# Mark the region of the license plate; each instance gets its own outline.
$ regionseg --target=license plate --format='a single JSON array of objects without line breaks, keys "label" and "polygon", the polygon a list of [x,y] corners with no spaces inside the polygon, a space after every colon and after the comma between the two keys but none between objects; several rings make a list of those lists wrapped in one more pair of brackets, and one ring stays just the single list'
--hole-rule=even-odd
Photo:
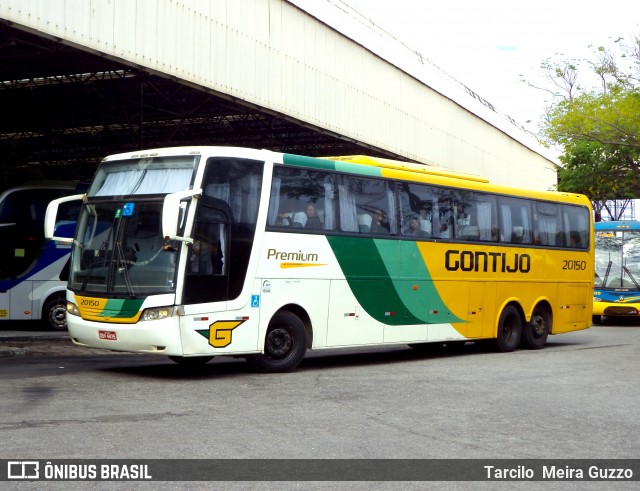
[{"label": "license plate", "polygon": [[99,334],[99,338],[105,340],[117,340],[117,337],[116,332],[112,331],[103,331],[101,330],[97,333]]}]

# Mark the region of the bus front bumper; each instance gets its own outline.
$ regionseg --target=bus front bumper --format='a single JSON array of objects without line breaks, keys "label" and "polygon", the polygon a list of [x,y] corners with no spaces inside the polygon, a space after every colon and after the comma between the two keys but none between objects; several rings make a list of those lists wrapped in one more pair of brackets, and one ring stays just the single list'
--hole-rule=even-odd
[{"label": "bus front bumper", "polygon": [[67,315],[68,330],[72,341],[76,344],[82,346],[117,351],[156,354],[170,356],[183,356],[183,351],[178,316],[152,322],[139,322],[132,324],[103,323],[85,320],[79,317]]},{"label": "bus front bumper", "polygon": [[636,316],[640,315],[640,303],[605,302],[603,301],[594,301],[592,315],[597,316]]}]

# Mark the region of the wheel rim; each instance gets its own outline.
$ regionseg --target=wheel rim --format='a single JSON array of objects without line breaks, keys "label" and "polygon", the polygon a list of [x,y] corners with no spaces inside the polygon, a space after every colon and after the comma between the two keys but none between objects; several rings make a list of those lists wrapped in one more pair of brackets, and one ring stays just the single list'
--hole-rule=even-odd
[{"label": "wheel rim", "polygon": [[538,314],[533,314],[530,324],[531,328],[531,333],[534,338],[538,338],[543,337],[547,330],[547,324],[545,316]]},{"label": "wheel rim", "polygon": [[281,359],[286,357],[290,353],[294,343],[293,334],[285,327],[276,327],[271,329],[267,336],[265,344],[265,355],[272,359]]},{"label": "wheel rim", "polygon": [[61,305],[57,303],[49,312],[49,323],[57,329],[64,329],[66,326],[66,306]]}]

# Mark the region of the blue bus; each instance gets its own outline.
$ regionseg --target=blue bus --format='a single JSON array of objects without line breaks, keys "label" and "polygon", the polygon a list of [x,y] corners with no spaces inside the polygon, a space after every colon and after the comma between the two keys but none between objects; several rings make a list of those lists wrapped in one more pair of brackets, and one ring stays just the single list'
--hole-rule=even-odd
[{"label": "blue bus", "polygon": [[[65,296],[69,256],[71,251],[71,245],[44,239],[44,222],[47,205],[51,200],[78,193],[76,183],[63,181],[45,181],[29,183],[0,192],[0,321],[17,320],[42,320],[47,328],[53,330],[66,330],[66,301]],[[73,237],[81,201],[66,202],[56,228],[59,237]]]},{"label": "blue bus", "polygon": [[600,324],[603,317],[628,316],[640,316],[640,221],[609,221],[595,223],[595,270],[593,320],[593,324]]}]

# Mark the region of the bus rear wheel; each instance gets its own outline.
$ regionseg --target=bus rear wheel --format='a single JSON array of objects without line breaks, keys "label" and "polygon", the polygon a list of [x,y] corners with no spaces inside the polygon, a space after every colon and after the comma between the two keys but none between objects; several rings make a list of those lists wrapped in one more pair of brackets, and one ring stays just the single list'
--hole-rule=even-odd
[{"label": "bus rear wheel", "polygon": [[551,318],[548,309],[542,306],[536,306],[532,314],[530,322],[523,328],[521,345],[529,349],[542,349],[546,344],[547,339],[551,329]]},{"label": "bus rear wheel", "polygon": [[510,352],[515,350],[518,346],[520,342],[522,331],[522,318],[517,308],[512,305],[507,305],[502,312],[498,324],[497,337],[493,341],[493,345],[496,350],[502,352]]},{"label": "bus rear wheel", "polygon": [[67,329],[66,312],[66,298],[64,293],[60,293],[49,298],[43,307],[42,318],[49,330],[59,331],[63,331]]},{"label": "bus rear wheel", "polygon": [[248,355],[246,360],[257,370],[264,373],[285,372],[295,369],[300,363],[306,354],[307,342],[307,337],[304,323],[294,313],[283,311],[274,315],[267,329],[264,345],[264,354]]}]

